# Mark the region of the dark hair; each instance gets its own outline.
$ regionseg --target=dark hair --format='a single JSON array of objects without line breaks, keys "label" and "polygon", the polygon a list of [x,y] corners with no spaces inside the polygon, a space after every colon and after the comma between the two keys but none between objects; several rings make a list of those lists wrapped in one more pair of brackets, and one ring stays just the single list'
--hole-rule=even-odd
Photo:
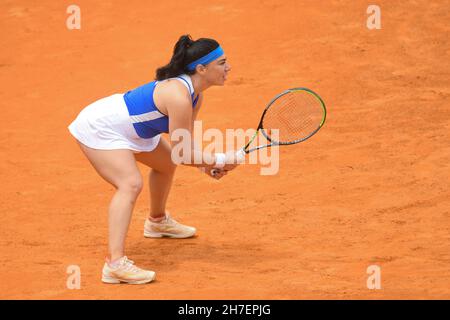
[{"label": "dark hair", "polygon": [[185,73],[190,75],[195,73],[195,70],[191,71],[187,70],[187,65],[199,59],[219,47],[219,43],[215,40],[207,38],[200,38],[194,41],[190,35],[182,35],[174,46],[173,55],[169,63],[165,66],[161,67],[156,70],[156,80],[160,81],[166,79],[178,76],[179,75]]}]

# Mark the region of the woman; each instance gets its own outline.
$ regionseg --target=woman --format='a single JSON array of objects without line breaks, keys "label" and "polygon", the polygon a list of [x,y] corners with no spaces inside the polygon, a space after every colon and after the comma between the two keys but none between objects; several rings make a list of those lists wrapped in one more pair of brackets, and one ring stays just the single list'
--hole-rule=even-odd
[{"label": "woman", "polygon": [[[82,151],[101,177],[114,186],[116,190],[109,207],[109,256],[103,266],[102,281],[106,283],[118,283],[122,282],[136,284],[147,283],[155,279],[155,272],[141,269],[125,256],[124,251],[125,240],[134,205],[143,185],[142,178],[136,160],[151,168],[149,179],[151,207],[149,217],[144,223],[144,237],[162,237],[185,238],[194,236],[196,229],[179,223],[169,216],[166,205],[176,166],[171,157],[171,145],[159,136],[164,132],[171,134],[177,130],[186,130],[192,134],[193,123],[202,104],[204,91],[215,85],[223,85],[231,68],[220,45],[213,39],[201,38],[195,41],[188,35],[183,35],[176,43],[170,63],[156,70],[156,80],[123,94],[116,94],[99,100],[91,104],[81,111],[76,120],[69,125],[69,130],[76,139]],[[218,179],[237,166],[233,154],[201,154],[190,145],[191,150],[182,154],[181,164],[203,168],[205,172],[213,178]],[[171,141],[172,147],[176,144]],[[198,163],[200,157],[202,162]]]}]

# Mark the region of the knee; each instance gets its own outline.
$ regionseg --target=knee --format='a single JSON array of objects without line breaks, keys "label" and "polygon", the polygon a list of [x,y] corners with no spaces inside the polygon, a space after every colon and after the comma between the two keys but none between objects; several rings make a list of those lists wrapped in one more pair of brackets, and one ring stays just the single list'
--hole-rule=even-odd
[{"label": "knee", "polygon": [[135,198],[140,194],[143,188],[143,184],[142,177],[138,176],[136,177],[130,177],[118,184],[117,189],[127,193],[131,196]]}]

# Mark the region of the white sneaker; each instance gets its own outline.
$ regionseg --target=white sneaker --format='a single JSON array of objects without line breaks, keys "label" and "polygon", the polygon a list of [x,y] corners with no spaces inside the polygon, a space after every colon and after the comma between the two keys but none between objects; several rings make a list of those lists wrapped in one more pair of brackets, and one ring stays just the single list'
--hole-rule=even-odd
[{"label": "white sneaker", "polygon": [[188,238],[194,236],[196,232],[196,228],[184,225],[177,222],[176,220],[172,219],[168,213],[166,213],[165,219],[160,222],[152,222],[148,219],[146,219],[144,227],[144,236],[148,238],[160,238],[164,236],[174,238]]},{"label": "white sneaker", "polygon": [[107,283],[113,284],[117,284],[122,282],[130,284],[141,284],[148,283],[155,279],[155,272],[141,269],[134,265],[135,264],[125,256],[120,259],[117,267],[115,268],[110,267],[108,263],[105,262],[102,273],[102,282]]}]

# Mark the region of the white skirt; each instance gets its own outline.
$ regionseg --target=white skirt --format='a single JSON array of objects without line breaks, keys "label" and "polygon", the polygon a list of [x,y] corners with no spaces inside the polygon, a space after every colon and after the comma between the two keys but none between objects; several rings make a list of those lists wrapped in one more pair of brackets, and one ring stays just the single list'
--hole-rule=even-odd
[{"label": "white skirt", "polygon": [[148,139],[144,139],[138,136],[134,128],[129,115],[127,107],[123,98],[123,94],[113,94],[111,96],[98,100],[84,108],[73,122],[68,127],[71,134],[79,141],[83,144],[91,148],[104,150],[127,149],[134,151],[135,153],[142,152],[150,152],[156,148],[160,140],[160,135]]}]

